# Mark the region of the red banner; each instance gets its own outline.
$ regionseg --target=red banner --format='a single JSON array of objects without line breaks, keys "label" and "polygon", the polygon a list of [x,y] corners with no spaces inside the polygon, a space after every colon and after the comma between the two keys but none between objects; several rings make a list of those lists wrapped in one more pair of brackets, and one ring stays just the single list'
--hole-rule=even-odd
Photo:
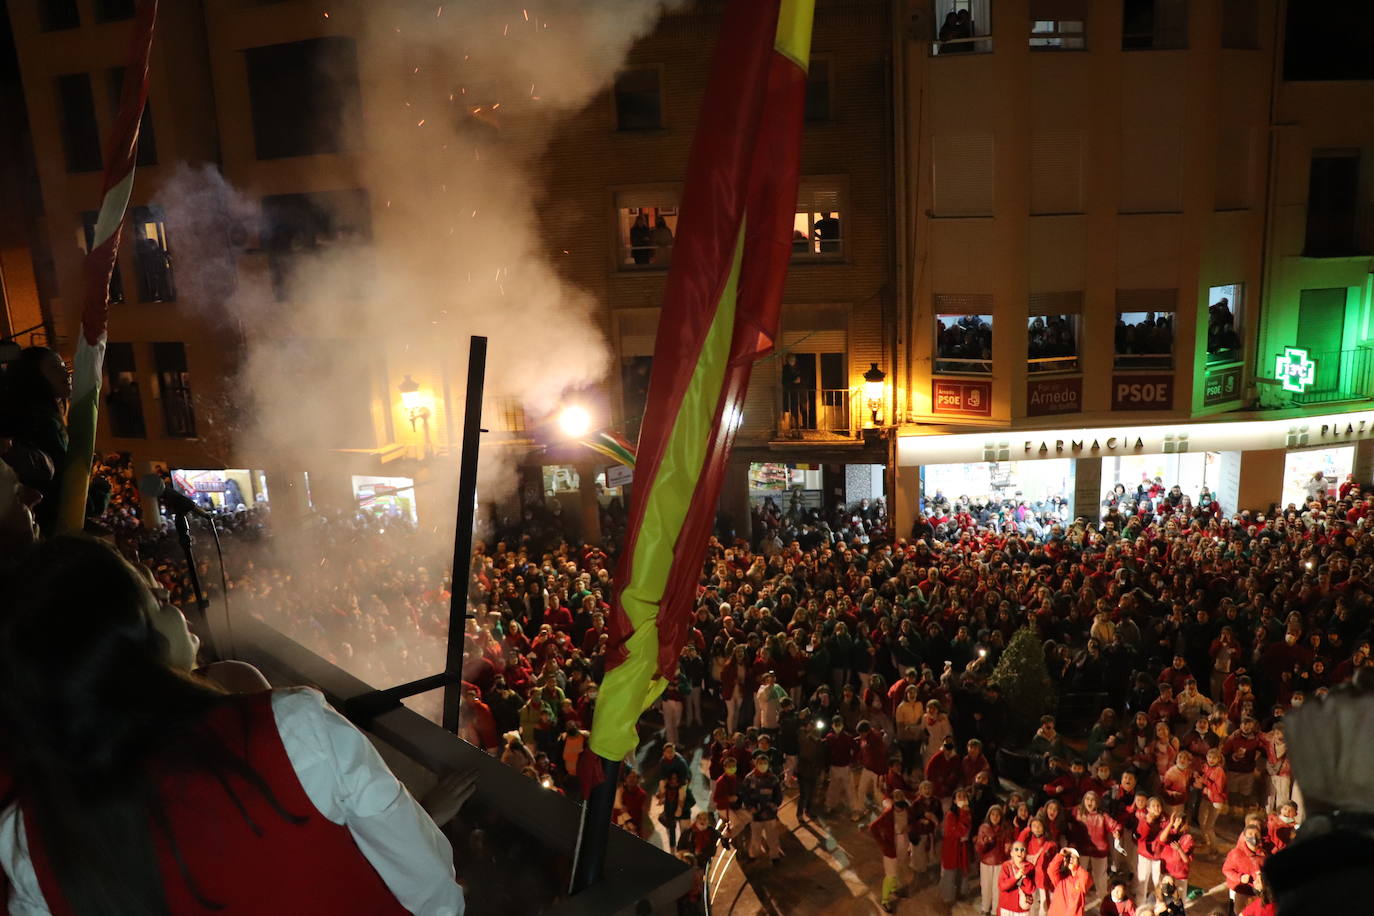
[{"label": "red banner", "polygon": [[969,415],[983,417],[990,417],[992,413],[991,382],[987,381],[940,379],[934,379],[933,383],[932,414]]},{"label": "red banner", "polygon": [[1049,379],[1032,379],[1028,382],[1026,416],[1036,416],[1074,413],[1082,411],[1082,377]]},{"label": "red banner", "polygon": [[1112,410],[1152,411],[1173,409],[1174,380],[1172,375],[1119,375],[1113,377],[1112,394]]}]

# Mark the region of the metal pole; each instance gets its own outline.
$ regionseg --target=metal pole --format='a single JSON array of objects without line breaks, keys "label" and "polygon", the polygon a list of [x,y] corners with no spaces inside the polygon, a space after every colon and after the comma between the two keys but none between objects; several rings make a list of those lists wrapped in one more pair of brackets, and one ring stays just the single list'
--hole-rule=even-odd
[{"label": "metal pole", "polygon": [[485,368],[488,341],[486,337],[473,335],[470,342],[463,434],[461,448],[451,591],[446,671],[451,679],[444,689],[442,717],[443,727],[454,734],[458,730],[462,668],[464,658],[467,603],[471,561]]},{"label": "metal pole", "polygon": [[583,802],[576,846],[569,895],[575,896],[600,881],[603,875],[612,816],[621,762],[602,759],[604,777],[601,783],[592,789],[589,797]]}]

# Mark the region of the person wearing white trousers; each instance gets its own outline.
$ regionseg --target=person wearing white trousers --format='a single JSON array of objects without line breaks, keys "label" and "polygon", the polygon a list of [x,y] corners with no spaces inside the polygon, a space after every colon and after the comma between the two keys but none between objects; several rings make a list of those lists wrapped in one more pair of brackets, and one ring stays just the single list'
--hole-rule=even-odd
[{"label": "person wearing white trousers", "polygon": [[858,809],[854,784],[850,766],[846,765],[833,765],[829,767],[830,779],[826,795],[826,806],[832,810],[836,808],[838,802],[843,801],[844,806],[847,813],[855,813]]},{"label": "person wearing white trousers", "polygon": [[679,743],[679,728],[682,720],[684,703],[679,699],[670,698],[665,695],[660,704],[660,708],[664,723],[665,733],[665,742],[675,745]]}]

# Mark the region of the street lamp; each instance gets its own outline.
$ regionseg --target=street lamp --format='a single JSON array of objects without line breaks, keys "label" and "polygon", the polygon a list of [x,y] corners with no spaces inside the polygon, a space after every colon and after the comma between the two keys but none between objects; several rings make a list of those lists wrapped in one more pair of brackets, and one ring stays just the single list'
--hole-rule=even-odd
[{"label": "street lamp", "polygon": [[401,396],[402,407],[407,411],[408,418],[413,431],[417,430],[417,422],[422,423],[423,427],[426,458],[431,452],[430,432],[429,421],[431,412],[427,402],[420,393],[420,384],[414,381],[410,374],[405,374],[403,380],[398,386]]},{"label": "street lamp", "polygon": [[564,435],[575,440],[584,436],[591,429],[592,423],[591,413],[584,407],[575,404],[564,407],[558,417],[558,424]]},{"label": "street lamp", "polygon": [[883,386],[885,379],[885,374],[878,366],[877,362],[872,362],[869,370],[864,373],[864,396],[871,413],[872,423],[875,428],[879,425],[878,415],[883,405]]}]

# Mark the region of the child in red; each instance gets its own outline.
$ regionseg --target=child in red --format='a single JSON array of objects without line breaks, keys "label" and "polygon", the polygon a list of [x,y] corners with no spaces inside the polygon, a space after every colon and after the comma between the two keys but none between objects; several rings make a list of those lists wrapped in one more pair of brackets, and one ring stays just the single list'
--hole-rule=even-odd
[{"label": "child in red", "polygon": [[1281,805],[1278,813],[1269,815],[1267,826],[1267,840],[1271,854],[1279,852],[1291,843],[1297,827],[1297,808],[1295,802],[1289,801]]},{"label": "child in red", "polygon": [[[1160,834],[1156,844],[1164,875],[1172,879],[1175,900],[1184,904],[1188,893],[1188,880],[1195,841],[1188,830],[1185,818],[1182,814],[1173,814]],[[1170,883],[1162,879],[1162,884],[1167,887]]]},{"label": "child in red", "polygon": [[1227,804],[1228,799],[1226,774],[1223,754],[1219,748],[1212,748],[1207,752],[1206,761],[1199,774],[1195,778],[1195,784],[1202,792],[1198,818],[1203,849],[1209,850],[1216,844],[1215,825],[1219,813]]},{"label": "child in red", "polygon": [[1026,858],[1033,864],[1035,879],[1035,906],[1031,909],[1042,913],[1046,907],[1051,889],[1047,871],[1048,864],[1058,850],[1058,845],[1050,837],[1044,820],[1038,816],[1032,819],[1028,827],[1023,830],[1017,839],[1026,846]]},{"label": "child in red", "polygon": [[970,838],[973,826],[967,790],[961,788],[954,792],[954,805],[945,816],[941,844],[940,897],[948,905],[952,905],[956,900],[970,866]]}]

